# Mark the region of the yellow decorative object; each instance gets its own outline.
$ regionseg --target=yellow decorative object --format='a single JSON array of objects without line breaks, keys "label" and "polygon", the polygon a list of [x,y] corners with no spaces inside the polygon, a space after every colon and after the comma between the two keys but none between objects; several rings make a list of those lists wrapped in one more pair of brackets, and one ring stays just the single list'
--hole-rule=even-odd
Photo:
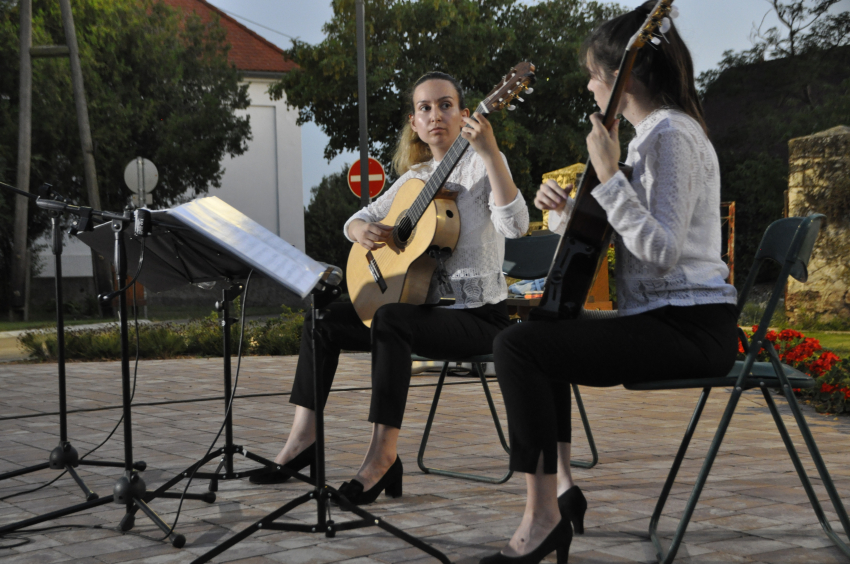
[{"label": "yellow decorative object", "polygon": [[[581,163],[577,163],[567,167],[546,173],[542,177],[542,183],[550,179],[555,181],[561,188],[565,188],[569,183],[574,186],[569,196],[574,196],[577,184],[577,175],[584,173],[585,165]],[[548,229],[548,210],[543,210],[543,229]]]}]

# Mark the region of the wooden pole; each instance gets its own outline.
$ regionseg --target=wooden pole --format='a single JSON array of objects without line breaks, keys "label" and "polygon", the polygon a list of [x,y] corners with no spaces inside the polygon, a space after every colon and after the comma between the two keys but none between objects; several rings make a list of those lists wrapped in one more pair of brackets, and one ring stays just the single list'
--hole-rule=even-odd
[{"label": "wooden pole", "polygon": [[[32,43],[32,9],[31,0],[19,0],[20,16],[20,44],[19,131],[17,169],[17,187],[21,190],[29,192],[31,152],[32,73],[30,50]],[[9,314],[11,320],[27,319],[26,283],[28,210],[29,198],[16,195],[11,276],[11,304]]]},{"label": "wooden pole", "polygon": [[[81,144],[87,195],[89,206],[98,209],[103,209],[100,201],[89,118],[75,26],[69,0],[59,0],[65,37],[69,53],[71,75],[78,126]],[[92,251],[93,274],[97,293],[105,293],[112,290],[112,274],[108,263],[105,258]],[[111,303],[101,303],[101,315],[106,316],[112,316]]]}]

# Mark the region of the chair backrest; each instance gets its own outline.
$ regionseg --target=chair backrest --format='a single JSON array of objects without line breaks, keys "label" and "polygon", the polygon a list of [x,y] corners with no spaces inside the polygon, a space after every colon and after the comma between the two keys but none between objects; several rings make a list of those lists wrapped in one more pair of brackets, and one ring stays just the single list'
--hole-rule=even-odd
[{"label": "chair backrest", "polygon": [[505,239],[505,256],[503,264],[503,272],[508,276],[524,280],[533,280],[547,276],[560,239],[560,235],[555,234],[536,236],[528,236],[515,239]]},{"label": "chair backrest", "polygon": [[782,265],[781,270],[772,290],[757,333],[752,339],[761,341],[766,331],[779,300],[783,296],[786,283],[789,275],[802,282],[806,282],[808,275],[807,266],[812,254],[814,244],[821,226],[825,218],[824,214],[814,214],[807,217],[791,217],[778,220],[769,225],[762,239],[751,270],[738,298],[738,309],[741,311],[755,282],[756,277],[764,261],[770,259]]}]

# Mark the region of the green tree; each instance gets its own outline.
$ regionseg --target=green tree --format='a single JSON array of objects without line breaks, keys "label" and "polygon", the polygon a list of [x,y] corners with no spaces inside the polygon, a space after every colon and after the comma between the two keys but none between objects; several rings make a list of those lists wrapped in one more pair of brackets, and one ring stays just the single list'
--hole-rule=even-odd
[{"label": "green tree", "polygon": [[349,165],[345,164],[339,172],[323,177],[319,185],[311,188],[311,202],[305,212],[305,245],[307,254],[316,260],[341,267],[345,269],[351,244],[342,234],[344,223],[360,208],[360,200],[350,190],[347,183],[347,173]]},{"label": "green tree", "polygon": [[[142,156],[154,161],[159,171],[159,184],[153,193],[155,205],[164,206],[220,185],[222,156],[241,154],[247,147],[251,127],[247,117],[237,117],[233,111],[248,107],[247,86],[239,84],[239,73],[227,60],[226,32],[216,19],[204,24],[196,15],[186,16],[155,0],[75,0],[73,7],[93,137],[102,207],[120,211],[131,196],[123,181],[123,169],[133,157]],[[32,158],[31,189],[47,181],[61,193],[84,205],[86,201],[80,143],[67,58],[33,60]],[[19,15],[17,1],[0,0],[0,121],[0,179],[14,185],[16,174],[19,86]],[[33,1],[33,45],[64,44],[58,2],[37,0]],[[0,221],[4,225],[0,247],[3,277],[8,276],[11,239],[6,218],[14,215],[12,198],[0,193]],[[29,237],[35,237],[47,226],[42,213],[30,205]],[[7,298],[7,280],[1,280],[0,303]]]},{"label": "green tree", "polygon": [[[396,139],[408,111],[401,94],[423,73],[437,69],[452,74],[464,85],[468,107],[473,108],[518,61],[527,60],[538,66],[535,90],[515,112],[490,116],[501,150],[505,153],[518,186],[529,203],[544,173],[586,159],[585,141],[588,128],[587,115],[596,110],[578,61],[579,46],[594,24],[621,11],[619,7],[581,0],[551,0],[528,6],[509,0],[427,0],[416,2],[397,0],[373,0],[366,9],[368,97],[370,152],[386,165],[390,162]],[[334,17],[323,27],[327,37],[316,46],[295,40],[287,55],[299,65],[299,70],[287,74],[270,89],[277,98],[286,95],[287,103],[299,110],[298,124],[314,121],[330,138],[324,154],[329,159],[345,150],[359,147],[354,0],[334,0]]]},{"label": "green tree", "polygon": [[769,223],[783,215],[785,191],[788,185],[788,141],[793,138],[812,134],[839,125],[846,125],[850,111],[850,47],[848,41],[850,26],[850,13],[829,14],[826,9],[836,3],[832,0],[796,1],[787,4],[772,0],[772,4],[786,29],[776,28],[754,34],[753,48],[738,53],[727,51],[717,69],[702,74],[699,79],[710,133],[720,161],[723,199],[738,201],[736,224],[736,281],[744,281],[762,234]]}]

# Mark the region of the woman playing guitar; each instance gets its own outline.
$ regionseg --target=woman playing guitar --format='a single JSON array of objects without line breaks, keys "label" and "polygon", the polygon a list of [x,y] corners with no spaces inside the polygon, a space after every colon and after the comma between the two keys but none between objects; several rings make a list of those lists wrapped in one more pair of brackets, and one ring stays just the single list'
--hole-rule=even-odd
[{"label": "woman playing guitar", "polygon": [[[720,182],[717,158],[706,133],[701,106],[695,91],[691,58],[687,48],[669,20],[661,27],[663,38],[637,51],[630,77],[626,78],[616,111],[637,128],[625,160],[633,169],[631,181],[617,168],[620,155],[617,121],[609,132],[598,113],[589,117],[593,127],[587,138],[588,153],[600,182],[590,193],[605,211],[614,233],[619,317],[599,320],[561,319],[515,324],[498,336],[494,346],[497,374],[508,412],[512,470],[525,473],[528,499],[522,522],[502,552],[482,560],[482,564],[517,562],[535,563],[557,549],[559,562],[565,562],[573,532],[583,533],[583,520],[587,502],[570,475],[570,383],[601,387],[642,381],[680,378],[687,373],[699,378],[722,377],[731,369],[737,352],[735,288],[724,282],[729,270],[721,260]],[[590,76],[588,87],[602,111],[607,107],[623,55],[644,24],[659,7],[669,12],[669,3],[652,0],[633,11],[602,24],[586,39],[583,59]],[[540,187],[534,202],[539,209],[550,210],[550,228],[562,233],[575,203],[551,180]]]},{"label": "woman playing guitar", "polygon": [[[381,306],[372,318],[371,329],[362,322],[351,303],[333,303],[319,325],[320,337],[317,341],[318,374],[323,378],[325,394],[330,390],[341,349],[372,352],[372,395],[369,419],[373,424],[371,443],[356,477],[338,490],[355,504],[372,503],[383,490],[397,498],[402,493],[402,466],[396,450],[411,374],[411,353],[436,358],[457,358],[491,353],[494,336],[509,324],[506,305],[507,289],[502,270],[505,237],[522,237],[528,229],[528,210],[510,175],[504,156],[499,152],[490,123],[482,114],[470,119],[459,83],[447,74],[432,71],[419,79],[407,95],[410,111],[393,163],[401,176],[383,196],[357,213],[345,224],[344,233],[351,241],[371,251],[380,248],[392,236],[392,226],[381,224],[402,184],[413,178],[427,180],[460,134],[471,145],[445,183],[444,188],[457,193],[456,202],[461,219],[459,237],[453,253],[432,280],[425,305],[392,303]],[[314,460],[313,354],[309,332],[304,333],[290,401],[297,405],[291,433],[275,461],[293,470],[300,470]],[[270,471],[251,478],[254,483],[277,483],[286,480],[286,473]],[[456,299],[453,306],[433,307],[448,292]]]}]

